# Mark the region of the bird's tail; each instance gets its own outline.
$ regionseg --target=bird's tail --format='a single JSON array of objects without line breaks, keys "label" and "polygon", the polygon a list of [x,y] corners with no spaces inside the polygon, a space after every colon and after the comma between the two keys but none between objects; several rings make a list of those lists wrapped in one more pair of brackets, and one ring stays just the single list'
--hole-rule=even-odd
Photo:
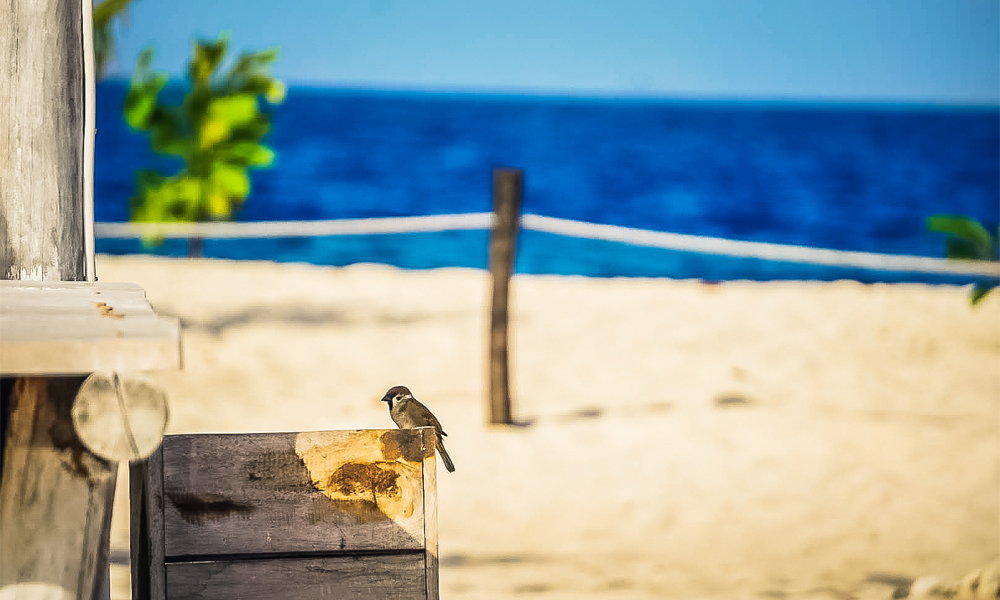
[{"label": "bird's tail", "polygon": [[437,448],[445,467],[449,472],[455,472],[455,467],[451,459],[444,446],[443,441],[440,437],[438,437],[437,444]]}]

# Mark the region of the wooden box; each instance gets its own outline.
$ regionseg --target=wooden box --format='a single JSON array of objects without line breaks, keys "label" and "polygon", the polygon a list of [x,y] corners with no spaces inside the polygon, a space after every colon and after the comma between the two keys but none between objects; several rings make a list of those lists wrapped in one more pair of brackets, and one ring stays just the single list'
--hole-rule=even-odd
[{"label": "wooden box", "polygon": [[132,585],[134,599],[212,599],[439,598],[438,581],[435,439],[432,428],[408,430],[366,430],[289,433],[167,435],[160,449],[143,462],[133,464],[130,471]]}]

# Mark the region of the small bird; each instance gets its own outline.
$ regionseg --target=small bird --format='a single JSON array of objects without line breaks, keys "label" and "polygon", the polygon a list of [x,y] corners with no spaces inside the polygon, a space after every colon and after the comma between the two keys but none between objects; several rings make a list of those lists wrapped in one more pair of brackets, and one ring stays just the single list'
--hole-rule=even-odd
[{"label": "small bird", "polygon": [[395,424],[401,429],[408,429],[422,427],[433,427],[436,433],[437,443],[437,449],[443,461],[445,467],[450,473],[455,471],[454,465],[443,444],[443,436],[447,435],[443,430],[439,420],[420,402],[414,398],[410,390],[404,386],[394,386],[387,391],[380,401],[388,403],[390,416]]}]

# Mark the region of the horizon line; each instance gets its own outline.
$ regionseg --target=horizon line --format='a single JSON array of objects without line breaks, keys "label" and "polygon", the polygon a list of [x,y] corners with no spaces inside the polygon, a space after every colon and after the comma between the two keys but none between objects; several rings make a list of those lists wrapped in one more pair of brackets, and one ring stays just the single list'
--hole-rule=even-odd
[{"label": "horizon line", "polygon": [[[452,96],[565,100],[624,101],[678,103],[729,104],[775,104],[832,107],[853,107],[994,110],[1000,110],[1000,94],[996,99],[891,97],[836,96],[746,93],[742,94],[648,91],[619,91],[594,88],[586,89],[515,87],[479,87],[416,85],[388,85],[371,82],[326,82],[314,80],[281,80],[286,84],[288,91],[303,90],[401,95]],[[131,78],[126,74],[113,74],[98,83],[129,84]],[[181,85],[186,76],[181,74],[169,74],[168,88]]]}]

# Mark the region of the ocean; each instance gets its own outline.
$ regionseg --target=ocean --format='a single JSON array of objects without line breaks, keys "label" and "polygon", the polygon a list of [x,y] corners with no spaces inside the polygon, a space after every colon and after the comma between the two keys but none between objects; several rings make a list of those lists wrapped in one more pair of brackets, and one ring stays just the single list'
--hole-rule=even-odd
[{"label": "ocean", "polygon": [[[937,213],[968,214],[994,228],[1000,220],[1000,112],[999,108],[517,96],[291,88],[284,103],[273,108],[273,129],[266,140],[279,155],[272,169],[253,171],[253,191],[237,217],[237,221],[308,220],[489,212],[492,168],[502,166],[524,169],[523,212],[580,221],[693,235],[844,250],[937,257],[943,256],[944,236],[926,231],[925,218]],[[838,279],[964,283],[973,278],[810,265],[693,253],[523,230],[519,238],[516,272],[587,275],[692,278],[709,280]],[[487,231],[486,230],[246,240],[205,240],[204,255],[223,258],[297,261],[328,265],[374,262],[419,269],[448,266],[487,267]],[[167,175],[179,169],[180,161],[151,154],[145,136],[129,131],[120,114],[128,83],[112,81],[98,85],[95,200],[96,221],[126,222],[135,170],[154,167]],[[144,251],[137,240],[98,239],[97,251],[116,254]],[[168,240],[156,253],[182,255],[187,249],[181,240]]]}]

